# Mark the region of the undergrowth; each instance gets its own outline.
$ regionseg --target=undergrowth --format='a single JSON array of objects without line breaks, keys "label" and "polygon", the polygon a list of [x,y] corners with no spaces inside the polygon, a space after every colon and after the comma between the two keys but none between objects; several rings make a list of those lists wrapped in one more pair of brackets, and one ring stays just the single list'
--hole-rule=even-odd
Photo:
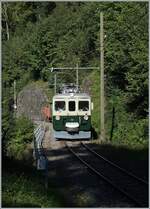
[{"label": "undergrowth", "polygon": [[[108,89],[105,82],[105,120],[106,140],[107,142],[111,142],[113,144],[121,144],[128,145],[133,147],[140,146],[144,146],[148,147],[148,117],[146,118],[139,118],[133,113],[127,110],[126,101],[126,97],[124,93],[120,90],[118,89],[113,89],[111,93],[112,94],[108,94],[107,89]],[[92,125],[98,134],[99,136],[100,130],[100,92],[100,79],[99,75],[100,75],[99,71],[95,71],[90,74],[89,79],[92,83],[91,88],[91,94],[92,100],[94,104],[94,109],[92,112]],[[114,116],[113,113],[113,107],[114,109]]]},{"label": "undergrowth", "polygon": [[28,146],[32,143],[33,139],[33,133],[34,127],[32,122],[27,118],[23,116],[14,119],[14,125],[11,131],[10,138],[8,142],[7,143],[7,156],[12,157],[13,157],[16,159],[21,160],[26,158],[30,158],[30,150]]},{"label": "undergrowth", "polygon": [[13,173],[4,172],[4,175],[2,183],[2,207],[53,207],[59,207],[63,206],[63,202],[54,189],[49,186],[48,191],[45,191],[45,189],[43,183],[40,179],[40,178],[35,175],[29,178],[23,172],[19,175]]}]

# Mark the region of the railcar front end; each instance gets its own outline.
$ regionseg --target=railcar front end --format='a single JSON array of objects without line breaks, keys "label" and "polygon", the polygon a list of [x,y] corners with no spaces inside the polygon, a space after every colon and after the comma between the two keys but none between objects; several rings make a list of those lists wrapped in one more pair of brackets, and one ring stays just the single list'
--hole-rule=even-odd
[{"label": "railcar front end", "polygon": [[91,137],[91,111],[92,107],[91,100],[90,96],[83,94],[73,95],[67,94],[69,95],[64,95],[60,94],[53,97],[53,125],[54,137],[57,139],[90,139]]}]

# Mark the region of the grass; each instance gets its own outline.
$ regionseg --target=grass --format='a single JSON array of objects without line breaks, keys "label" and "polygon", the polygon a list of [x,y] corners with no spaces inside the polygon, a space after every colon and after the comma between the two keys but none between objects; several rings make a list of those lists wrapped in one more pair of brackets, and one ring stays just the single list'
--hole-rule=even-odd
[{"label": "grass", "polygon": [[18,176],[18,175],[5,172],[4,175],[2,183],[2,206],[5,207],[62,207],[63,205],[62,201],[60,199],[52,188],[49,188],[47,192],[45,191],[44,187],[38,178],[30,178],[26,177],[23,173]]},{"label": "grass", "polygon": [[34,168],[30,165],[25,164],[21,161],[8,159],[3,158],[2,180],[2,207],[37,207],[43,207],[47,208],[52,207],[64,207],[64,200],[60,194],[58,190],[56,190],[49,182],[48,188],[49,189],[45,190],[44,183],[44,177],[41,172],[42,171],[39,172]]}]

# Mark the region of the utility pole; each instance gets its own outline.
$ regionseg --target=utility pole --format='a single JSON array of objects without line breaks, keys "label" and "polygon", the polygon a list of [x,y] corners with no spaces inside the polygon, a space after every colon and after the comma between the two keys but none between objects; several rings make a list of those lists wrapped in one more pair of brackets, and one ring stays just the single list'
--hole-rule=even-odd
[{"label": "utility pole", "polygon": [[57,79],[56,74],[55,72],[54,79],[54,94],[56,94],[57,84]]},{"label": "utility pole", "polygon": [[79,74],[78,64],[77,62],[76,69],[76,80],[77,90],[79,86],[79,77],[78,74],[79,76],[78,72]]},{"label": "utility pole", "polygon": [[101,70],[100,75],[100,125],[101,129],[100,134],[100,139],[101,141],[105,141],[105,128],[104,123],[105,125],[104,116],[104,110],[105,112],[104,107],[104,40],[103,23],[103,12],[101,12],[100,15],[100,72]]},{"label": "utility pole", "polygon": [[14,110],[15,112],[17,108],[16,95],[16,81],[14,79]]}]

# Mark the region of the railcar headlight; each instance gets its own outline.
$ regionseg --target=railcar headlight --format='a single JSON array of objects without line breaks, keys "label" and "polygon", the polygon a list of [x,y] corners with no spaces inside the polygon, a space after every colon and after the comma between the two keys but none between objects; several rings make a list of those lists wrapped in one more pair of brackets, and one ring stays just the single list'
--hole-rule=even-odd
[{"label": "railcar headlight", "polygon": [[56,115],[56,120],[60,120],[60,116],[58,115]]},{"label": "railcar headlight", "polygon": [[88,115],[85,115],[84,118],[84,120],[88,120]]}]

